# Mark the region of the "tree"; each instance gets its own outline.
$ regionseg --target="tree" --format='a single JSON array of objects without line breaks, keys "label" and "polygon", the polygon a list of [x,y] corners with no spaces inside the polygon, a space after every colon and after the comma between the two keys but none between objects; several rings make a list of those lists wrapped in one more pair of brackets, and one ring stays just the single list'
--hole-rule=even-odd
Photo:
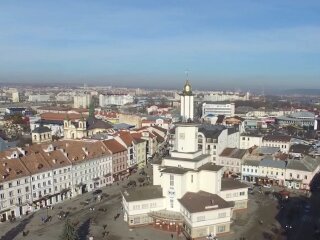
[{"label": "tree", "polygon": [[60,236],[60,240],[79,240],[79,238],[76,230],[73,224],[72,224],[68,219],[65,223],[64,229],[62,235]]}]

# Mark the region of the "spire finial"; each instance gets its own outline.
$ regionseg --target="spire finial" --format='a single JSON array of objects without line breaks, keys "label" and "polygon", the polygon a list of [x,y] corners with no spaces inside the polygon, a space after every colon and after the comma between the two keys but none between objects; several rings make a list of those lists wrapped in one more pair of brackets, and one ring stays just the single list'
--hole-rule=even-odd
[{"label": "spire finial", "polygon": [[188,67],[185,71],[186,77],[186,82],[189,82],[189,71]]}]

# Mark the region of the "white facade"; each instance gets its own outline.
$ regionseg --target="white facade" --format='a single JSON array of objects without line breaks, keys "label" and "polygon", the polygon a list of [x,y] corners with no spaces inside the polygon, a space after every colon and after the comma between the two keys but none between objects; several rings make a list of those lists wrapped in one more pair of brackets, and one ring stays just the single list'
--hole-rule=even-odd
[{"label": "white facade", "polygon": [[[9,220],[9,216],[16,217],[29,213],[42,207],[53,205],[66,199],[104,186],[113,182],[112,173],[112,156],[101,141],[86,144],[81,141],[72,143],[54,142],[59,146],[54,146],[53,144],[35,145],[25,149],[7,150],[6,157],[0,159],[0,174],[1,178],[0,185],[0,221],[5,221]],[[76,156],[74,152],[69,152],[69,144],[73,144],[73,150],[77,145]],[[36,149],[37,153],[32,153]],[[99,150],[104,152],[98,153]]]},{"label": "white facade", "polygon": [[126,104],[131,103],[134,101],[134,97],[130,95],[126,94],[110,94],[106,95],[100,94],[99,97],[99,105],[100,107],[104,107],[108,105],[117,105],[121,106]]},{"label": "white facade", "polygon": [[158,126],[167,130],[169,130],[170,126],[171,126],[171,122],[167,119],[157,118],[159,119],[150,120],[146,119],[142,119],[141,124],[142,127],[145,127]]},{"label": "white facade", "polygon": [[282,186],[284,185],[286,173],[286,165],[284,161],[278,160],[264,159],[260,161],[258,160],[251,160],[245,161],[242,167],[241,171],[242,179],[250,182],[254,182],[263,181]]},{"label": "white facade", "polygon": [[180,95],[180,113],[182,120],[183,121],[185,122],[190,120],[192,121],[194,117],[194,97],[192,93],[192,89],[190,84],[189,81],[186,81],[183,91]]},{"label": "white facade", "polygon": [[320,116],[318,115],[315,116],[314,125],[314,130],[318,131],[320,128]]},{"label": "white facade", "polygon": [[32,132],[35,128],[40,127],[40,125],[44,126],[45,127],[49,127],[47,128],[51,129],[51,134],[52,136],[63,137],[64,135],[64,129],[63,124],[51,123],[49,122],[51,121],[46,121],[45,123],[41,123],[41,124],[36,122],[38,120],[30,122],[30,128]]},{"label": "white facade", "polygon": [[151,199],[139,201],[125,201],[125,199],[123,196],[122,203],[123,201],[124,219],[127,223],[128,221],[128,225],[140,225],[149,224],[152,220],[147,214],[153,211],[158,211],[164,208],[165,204],[164,203],[164,198]]},{"label": "white facade", "polygon": [[[47,195],[51,195],[53,192],[53,176],[51,168],[50,170],[39,173],[34,174],[31,176],[32,192],[32,200],[35,201],[42,199],[43,197]],[[42,201],[38,201],[39,205],[45,205]]]},{"label": "white facade", "polygon": [[[201,132],[198,133],[198,145],[200,149],[201,149],[203,154],[210,154],[211,156],[211,161],[215,164],[218,157],[225,148],[228,147],[228,131],[227,129],[223,129],[216,135],[219,135],[215,138],[213,138],[207,137],[205,133]],[[235,144],[234,142],[230,143],[230,147]]]},{"label": "white facade", "polygon": [[[238,209],[247,207],[247,187],[239,182],[240,188],[224,184],[222,178],[223,167],[213,164],[211,160],[211,156],[198,149],[198,126],[190,123],[182,123],[177,125],[175,132],[175,140],[173,150],[169,156],[153,163],[153,185],[157,186],[161,186],[163,198],[163,208],[155,212],[148,209],[148,204],[153,201],[160,201],[159,197],[155,198],[150,197],[146,203],[146,199],[135,199],[134,204],[142,206],[142,202],[146,204],[144,210],[136,207],[130,211],[129,205],[130,199],[130,193],[123,193],[123,205],[126,210],[125,219],[129,225],[133,225],[136,219],[141,218],[137,221],[141,224],[142,220],[144,224],[153,223],[157,223],[157,216],[163,214],[167,214],[167,216],[175,216],[174,225],[178,228],[176,220],[178,219],[181,228],[183,221],[183,228],[188,233],[191,238],[204,237],[208,236],[210,233],[217,234],[229,232],[232,214],[232,207],[226,201],[234,201]],[[187,208],[194,205],[188,196],[192,196],[196,199],[200,198],[207,199],[207,205],[200,207],[202,209],[190,212]],[[232,179],[231,185],[238,182]],[[223,196],[227,197],[227,200]]]},{"label": "white facade", "polygon": [[73,97],[74,103],[73,107],[76,108],[89,108],[92,99],[90,94],[80,94],[82,95],[77,95]]},{"label": "white facade", "polygon": [[84,193],[101,187],[105,185],[105,184],[109,184],[113,182],[112,175],[112,155],[106,155],[99,158],[81,162],[73,166],[72,171],[73,179],[72,177],[73,182],[72,187],[73,185],[73,193],[76,195]]},{"label": "white facade", "polygon": [[66,94],[59,94],[57,95],[56,96],[56,101],[68,102],[73,100],[73,96],[70,94],[64,95]]},{"label": "white facade", "polygon": [[19,102],[20,102],[20,95],[18,91],[14,92],[12,92],[12,102],[16,103]]},{"label": "white facade", "polygon": [[50,100],[50,95],[47,95],[38,94],[34,95],[29,95],[28,101],[31,102],[45,102]]},{"label": "white facade", "polygon": [[15,217],[20,216],[26,214],[26,212],[30,210],[31,198],[32,200],[31,193],[30,176],[24,176],[26,177],[19,178],[2,183],[0,183],[0,220],[1,222],[9,220],[9,216]]},{"label": "white facade", "polygon": [[235,104],[233,103],[229,103],[225,104],[221,103],[222,104],[217,103],[213,104],[207,103],[203,103],[202,108],[202,117],[205,117],[210,114],[213,115],[223,115],[227,117],[231,117],[235,115]]},{"label": "white facade", "polygon": [[244,94],[241,94],[237,92],[226,92],[221,91],[217,92],[211,92],[205,95],[204,96],[204,101],[210,101],[214,102],[225,101],[238,101],[236,100],[245,101],[250,100],[250,93],[248,92]]},{"label": "white facade", "polygon": [[197,152],[198,150],[198,141],[197,143],[198,135],[198,129],[195,127],[191,125],[189,126],[181,127],[177,127],[176,130],[176,135],[175,142],[174,147],[175,145],[175,151],[183,153],[190,153]]},{"label": "white facade", "polygon": [[181,96],[181,115],[183,120],[186,121],[189,119],[193,120],[194,114],[194,96],[182,95]]},{"label": "white facade", "polygon": [[286,153],[287,153],[288,155],[289,151],[291,144],[290,140],[288,141],[279,141],[269,140],[263,139],[262,144],[262,146],[273,147],[279,147],[281,151],[281,152]]},{"label": "white facade", "polygon": [[262,136],[254,135],[240,135],[240,149],[248,149],[254,146],[258,146],[258,147],[262,146]]}]

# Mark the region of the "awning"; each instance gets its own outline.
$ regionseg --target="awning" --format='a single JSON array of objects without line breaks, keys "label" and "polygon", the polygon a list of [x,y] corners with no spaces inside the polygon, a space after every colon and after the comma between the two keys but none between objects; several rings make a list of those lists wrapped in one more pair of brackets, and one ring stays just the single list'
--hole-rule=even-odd
[{"label": "awning", "polygon": [[108,173],[103,176],[106,178],[112,176],[112,174],[110,173]]},{"label": "awning", "polygon": [[85,184],[81,182],[81,183],[76,184],[77,189],[78,188],[84,186]]},{"label": "awning", "polygon": [[166,210],[162,210],[158,211],[155,211],[148,213],[149,216],[157,220],[167,221],[178,222],[182,222],[184,218],[183,217],[180,213],[176,212],[174,212]]},{"label": "awning", "polygon": [[1,214],[5,213],[11,210],[9,209],[5,209],[7,210],[1,210],[0,213]]},{"label": "awning", "polygon": [[136,164],[134,165],[130,167],[129,166],[129,170],[137,169],[138,167],[138,165]]},{"label": "awning", "polygon": [[60,192],[60,194],[63,194],[69,192],[71,190],[68,188],[64,189],[63,188]]},{"label": "awning", "polygon": [[302,179],[286,179],[286,181],[291,182],[297,182],[301,183],[302,181]]},{"label": "awning", "polygon": [[283,191],[279,191],[279,194],[282,196],[289,196],[290,194],[290,192],[286,190],[281,190]]},{"label": "awning", "polygon": [[41,197],[41,198],[34,201],[32,202],[34,203],[38,202],[49,199],[51,196],[52,195],[47,195],[43,197]]}]

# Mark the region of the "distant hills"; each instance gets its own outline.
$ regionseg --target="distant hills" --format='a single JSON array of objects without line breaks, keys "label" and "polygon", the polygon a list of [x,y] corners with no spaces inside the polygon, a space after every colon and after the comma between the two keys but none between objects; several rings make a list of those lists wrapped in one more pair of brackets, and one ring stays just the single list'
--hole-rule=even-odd
[{"label": "distant hills", "polygon": [[320,95],[320,89],[290,89],[286,90],[283,90],[283,93],[287,94],[291,94],[308,95]]}]

